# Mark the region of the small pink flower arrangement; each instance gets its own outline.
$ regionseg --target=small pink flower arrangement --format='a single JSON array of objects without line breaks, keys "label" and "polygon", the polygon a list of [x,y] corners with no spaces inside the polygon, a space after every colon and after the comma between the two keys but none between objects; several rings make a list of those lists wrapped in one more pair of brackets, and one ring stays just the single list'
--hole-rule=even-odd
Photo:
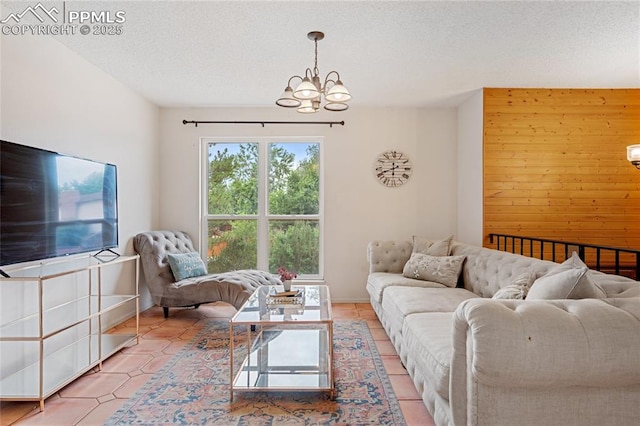
[{"label": "small pink flower arrangement", "polygon": [[280,276],[281,281],[291,280],[297,277],[297,273],[289,271],[283,266],[282,266],[277,269],[277,272]]}]

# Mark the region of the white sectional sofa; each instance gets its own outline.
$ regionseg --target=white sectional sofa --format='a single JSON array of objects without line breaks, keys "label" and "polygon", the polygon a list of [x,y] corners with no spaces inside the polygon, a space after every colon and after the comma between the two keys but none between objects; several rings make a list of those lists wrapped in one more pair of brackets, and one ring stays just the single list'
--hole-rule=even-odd
[{"label": "white sectional sofa", "polygon": [[[437,425],[509,425],[640,425],[640,283],[627,278],[588,270],[575,258],[560,264],[445,240],[434,242],[414,237],[413,241],[371,241],[368,247],[370,270],[367,286],[372,305],[423,400]],[[530,293],[524,300],[491,298],[501,289],[500,294],[516,298],[523,284]],[[449,273],[460,267],[453,288]]]}]

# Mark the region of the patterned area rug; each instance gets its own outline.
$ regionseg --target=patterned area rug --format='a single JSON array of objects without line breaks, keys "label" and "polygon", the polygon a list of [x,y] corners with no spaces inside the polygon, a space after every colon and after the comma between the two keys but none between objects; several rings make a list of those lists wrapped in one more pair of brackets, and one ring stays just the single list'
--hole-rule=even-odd
[{"label": "patterned area rug", "polygon": [[[334,366],[337,394],[332,401],[327,392],[257,392],[235,393],[233,404],[229,402],[229,327],[227,321],[213,320],[191,342],[176,355],[108,420],[106,425],[138,424],[188,424],[260,426],[265,425],[376,425],[402,426],[406,424],[368,327],[365,321],[342,320],[334,322]],[[245,354],[246,331],[241,327],[236,327],[234,356]]]}]

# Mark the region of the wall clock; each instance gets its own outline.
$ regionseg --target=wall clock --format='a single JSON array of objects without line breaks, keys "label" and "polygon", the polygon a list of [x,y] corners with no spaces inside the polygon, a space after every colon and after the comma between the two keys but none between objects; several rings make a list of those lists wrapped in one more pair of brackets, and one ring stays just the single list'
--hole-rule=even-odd
[{"label": "wall clock", "polygon": [[374,173],[379,182],[388,187],[397,187],[402,185],[407,182],[411,175],[412,171],[412,165],[408,156],[401,152],[393,150],[383,152],[379,155],[374,165]]}]

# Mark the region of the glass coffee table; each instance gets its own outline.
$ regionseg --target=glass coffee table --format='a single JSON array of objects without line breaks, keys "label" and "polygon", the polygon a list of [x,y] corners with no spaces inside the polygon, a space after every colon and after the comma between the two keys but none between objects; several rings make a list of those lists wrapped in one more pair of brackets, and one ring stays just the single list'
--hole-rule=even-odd
[{"label": "glass coffee table", "polygon": [[[283,286],[265,286],[259,287],[229,322],[230,330],[230,400],[233,401],[234,392],[247,391],[328,391],[333,399],[335,393],[333,369],[333,322],[329,289],[326,285],[305,286],[293,286],[292,290],[300,290],[302,294],[296,299],[288,300],[274,299],[273,295],[278,291],[283,291]],[[235,364],[233,335],[234,327],[246,326],[247,338],[247,354],[239,367]]]}]

